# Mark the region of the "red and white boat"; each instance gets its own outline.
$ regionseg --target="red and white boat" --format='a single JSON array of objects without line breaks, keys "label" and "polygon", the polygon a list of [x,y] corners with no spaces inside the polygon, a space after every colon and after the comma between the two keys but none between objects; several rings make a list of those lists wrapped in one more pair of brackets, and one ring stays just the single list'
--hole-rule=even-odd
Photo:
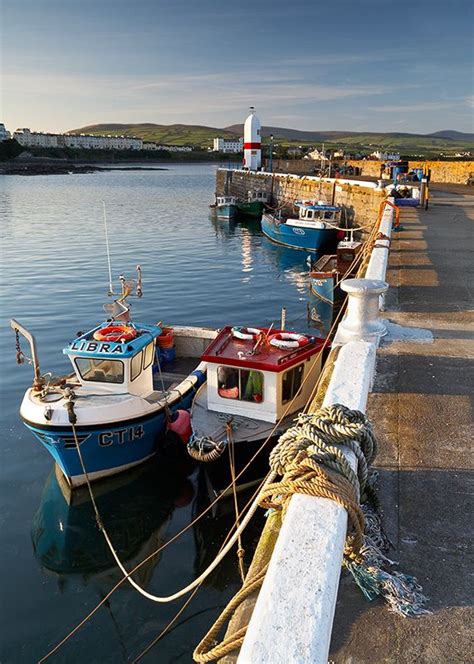
[{"label": "red and white boat", "polygon": [[321,352],[327,339],[267,328],[237,328],[225,327],[205,350],[201,360],[207,363],[207,382],[201,386],[194,399],[191,416],[193,434],[188,445],[188,452],[196,459],[207,462],[206,467],[214,492],[219,493],[232,482],[232,474],[238,475],[250,463],[248,467],[236,482],[241,488],[263,477],[268,470],[268,455],[281,433],[289,427],[294,417],[307,403],[321,371]]}]

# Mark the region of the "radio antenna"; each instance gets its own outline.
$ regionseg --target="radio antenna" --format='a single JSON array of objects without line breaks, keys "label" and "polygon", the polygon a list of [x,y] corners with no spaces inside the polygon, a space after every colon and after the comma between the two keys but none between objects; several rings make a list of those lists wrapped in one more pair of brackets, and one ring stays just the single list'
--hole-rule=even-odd
[{"label": "radio antenna", "polygon": [[103,213],[104,223],[105,235],[107,255],[108,266],[109,280],[109,290],[108,294],[109,296],[114,294],[113,291],[112,279],[111,262],[109,245],[108,234],[107,221],[105,201],[102,201],[103,205]]}]

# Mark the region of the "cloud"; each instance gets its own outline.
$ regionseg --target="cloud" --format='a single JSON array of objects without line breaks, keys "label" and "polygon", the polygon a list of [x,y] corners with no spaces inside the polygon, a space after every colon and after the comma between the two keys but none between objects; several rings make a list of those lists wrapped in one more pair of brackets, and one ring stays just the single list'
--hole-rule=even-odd
[{"label": "cloud", "polygon": [[369,111],[394,114],[399,113],[411,113],[429,111],[450,109],[458,107],[458,103],[455,99],[450,101],[439,101],[415,103],[406,105],[397,105],[395,104],[379,106],[368,106]]}]

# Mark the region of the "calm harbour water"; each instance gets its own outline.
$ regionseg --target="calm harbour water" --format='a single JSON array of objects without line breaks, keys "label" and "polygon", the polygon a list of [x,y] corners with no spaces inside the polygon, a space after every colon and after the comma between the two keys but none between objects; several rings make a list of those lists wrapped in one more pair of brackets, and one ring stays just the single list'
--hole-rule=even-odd
[{"label": "calm harbour water", "polygon": [[[108,283],[101,201],[106,203],[114,282],[118,288],[118,274],[134,277],[136,263],[142,264],[144,298],[132,301],[136,320],[220,327],[227,324],[256,326],[278,321],[282,305],[287,307],[288,327],[305,331],[308,296],[306,254],[274,245],[261,235],[258,225],[210,221],[207,208],[213,196],[216,166],[208,164],[180,164],[163,171],[114,171],[85,175],[21,177],[12,176],[0,178],[0,216],[2,220],[1,329],[0,337],[2,444],[0,525],[1,539],[1,613],[0,662],[36,662],[83,618],[120,578],[98,532],[86,496],[68,507],[53,476],[51,457],[22,425],[18,413],[22,396],[32,377],[31,367],[15,365],[15,337],[8,325],[9,317],[16,317],[37,336],[42,371],[68,372],[68,359],[60,352],[78,330],[88,329],[101,321]],[[99,499],[99,507],[114,542],[129,569],[178,532],[205,506],[205,492],[199,488],[196,472],[188,478],[174,470],[150,464],[107,485]],[[155,605],[124,584],[109,601],[50,661],[125,662],[135,658],[172,618],[184,600]],[[193,580],[214,557],[234,519],[230,502],[214,516],[208,516],[150,562],[136,578],[153,594],[171,594]],[[193,648],[239,586],[235,552],[230,554],[221,568],[209,578],[171,632],[142,659],[151,662],[190,662]],[[262,516],[246,535],[247,563],[261,527]]]}]

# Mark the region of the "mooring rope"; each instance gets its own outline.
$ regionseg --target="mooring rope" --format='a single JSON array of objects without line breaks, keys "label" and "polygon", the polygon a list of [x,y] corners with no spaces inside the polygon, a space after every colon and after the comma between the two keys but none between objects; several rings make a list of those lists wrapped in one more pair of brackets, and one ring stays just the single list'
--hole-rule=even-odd
[{"label": "mooring rope", "polygon": [[[284,519],[292,496],[296,493],[332,499],[347,510],[348,524],[344,554],[344,563],[368,599],[381,595],[388,602],[391,609],[405,616],[416,616],[427,612],[423,605],[427,601],[414,577],[387,570],[392,563],[382,552],[383,534],[380,521],[370,509],[367,502],[364,508],[360,505],[360,494],[367,490],[369,479],[367,468],[374,458],[377,447],[371,424],[364,414],[340,404],[336,404],[309,414],[300,415],[295,425],[281,436],[270,457],[270,466],[274,475],[282,476],[281,481],[264,484],[258,498],[261,507],[281,510]],[[248,625],[229,635],[216,645],[215,638],[238,606],[262,585],[268,564],[263,569],[247,577],[242,587],[195,649],[193,657],[196,662],[209,662],[227,655],[242,645]],[[361,475],[347,473],[347,463],[336,451],[335,445],[344,445],[354,451],[358,459],[364,457],[366,471]]]}]

